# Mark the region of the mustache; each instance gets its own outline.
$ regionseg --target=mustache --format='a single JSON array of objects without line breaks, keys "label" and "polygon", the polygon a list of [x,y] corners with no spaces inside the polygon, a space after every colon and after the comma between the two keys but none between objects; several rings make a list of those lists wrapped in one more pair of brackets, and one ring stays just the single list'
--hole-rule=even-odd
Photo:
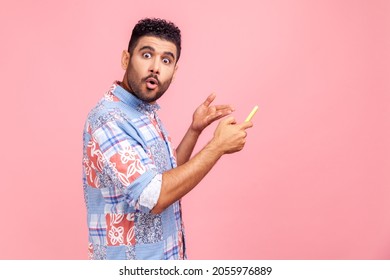
[{"label": "mustache", "polygon": [[150,78],[152,78],[156,79],[159,84],[160,84],[160,82],[157,75],[149,74],[151,75],[149,75],[142,80],[145,81]]}]

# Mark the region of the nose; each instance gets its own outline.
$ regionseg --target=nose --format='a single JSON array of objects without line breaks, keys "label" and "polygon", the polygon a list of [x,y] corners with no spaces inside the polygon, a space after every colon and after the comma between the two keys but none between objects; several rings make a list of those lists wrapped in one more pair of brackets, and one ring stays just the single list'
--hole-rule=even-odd
[{"label": "nose", "polygon": [[152,58],[151,63],[149,69],[150,72],[154,74],[158,74],[160,73],[160,69],[161,63],[160,65],[160,61],[157,57],[153,59]]}]

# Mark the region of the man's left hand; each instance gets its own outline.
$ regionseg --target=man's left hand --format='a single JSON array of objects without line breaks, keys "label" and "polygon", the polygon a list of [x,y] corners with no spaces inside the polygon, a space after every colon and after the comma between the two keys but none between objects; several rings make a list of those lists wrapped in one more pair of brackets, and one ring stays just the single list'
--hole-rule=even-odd
[{"label": "man's left hand", "polygon": [[207,98],[195,111],[193,115],[193,121],[191,125],[191,129],[196,132],[200,133],[209,125],[213,122],[222,118],[232,113],[235,110],[229,105],[210,105],[216,97],[216,93],[211,93]]}]

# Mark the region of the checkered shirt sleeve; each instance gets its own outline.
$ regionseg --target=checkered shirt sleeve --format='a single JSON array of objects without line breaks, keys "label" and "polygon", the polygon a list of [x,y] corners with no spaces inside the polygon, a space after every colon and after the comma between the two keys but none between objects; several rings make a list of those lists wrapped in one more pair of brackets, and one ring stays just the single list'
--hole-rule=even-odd
[{"label": "checkered shirt sleeve", "polygon": [[[96,170],[99,174],[95,180],[99,188],[109,187],[111,192],[106,192],[106,201],[111,201],[110,205],[120,205],[119,200],[122,196],[131,208],[138,209],[145,212],[149,212],[153,208],[157,201],[160,193],[161,183],[161,174],[158,174],[156,167],[143,147],[127,133],[114,121],[105,124],[93,132],[91,140],[93,144],[91,146],[95,147],[95,151],[91,151],[91,154],[96,153],[101,155],[100,164],[103,170]],[[146,189],[145,195],[141,196]]]}]

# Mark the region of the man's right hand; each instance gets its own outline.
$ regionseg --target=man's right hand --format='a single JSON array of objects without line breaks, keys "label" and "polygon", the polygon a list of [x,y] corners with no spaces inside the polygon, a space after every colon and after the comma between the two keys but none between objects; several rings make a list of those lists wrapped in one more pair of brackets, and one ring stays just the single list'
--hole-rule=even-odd
[{"label": "man's right hand", "polygon": [[244,145],[245,145],[246,139],[247,134],[246,129],[253,127],[253,122],[244,122],[238,125],[234,117],[231,116],[221,120],[214,133],[214,136],[210,143],[222,154],[228,154],[237,152],[243,149]]},{"label": "man's right hand", "polygon": [[220,122],[215,131],[213,139],[197,154],[187,162],[173,169],[164,172],[162,176],[162,185],[159,199],[156,204],[151,213],[155,214],[159,214],[172,204],[174,202],[181,198],[194,188],[206,175],[212,168],[223,154],[233,153],[242,150],[245,144],[246,130],[254,125],[250,122],[245,122],[241,124],[236,124],[234,117],[227,117]]}]

